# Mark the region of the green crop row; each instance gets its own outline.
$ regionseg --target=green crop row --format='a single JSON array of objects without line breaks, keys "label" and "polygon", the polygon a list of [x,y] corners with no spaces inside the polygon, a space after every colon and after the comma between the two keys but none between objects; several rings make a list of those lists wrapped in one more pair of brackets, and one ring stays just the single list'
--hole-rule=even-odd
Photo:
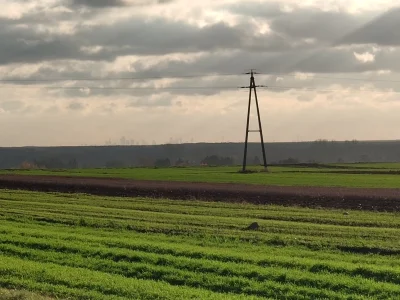
[{"label": "green crop row", "polygon": [[[90,270],[86,268],[77,268],[50,263],[30,261],[26,259],[21,259],[12,257],[0,256],[0,285],[10,288],[15,287],[38,290],[44,292],[52,292],[55,296],[68,297],[72,297],[76,299],[98,299],[97,295],[101,295],[100,299],[192,299],[257,299],[254,297],[244,297],[243,295],[221,294],[202,289],[192,288],[181,286],[173,286],[164,282],[131,278],[119,275]],[[68,290],[74,290],[72,295]],[[86,291],[95,292],[93,293],[87,293]]]},{"label": "green crop row", "polygon": [[[60,298],[79,299],[394,299],[400,298],[400,228],[397,214],[350,211],[346,216],[339,210],[328,211],[296,208],[184,201],[118,198],[12,191],[0,191],[0,288],[19,289]],[[244,229],[255,220],[261,227],[256,231]]]},{"label": "green crop row", "polygon": [[151,212],[146,218],[146,212],[139,212],[131,211],[131,218],[125,219],[114,216],[105,209],[103,214],[92,216],[89,208],[84,206],[80,215],[77,210],[71,211],[61,209],[52,211],[42,210],[40,206],[35,206],[23,208],[11,208],[5,201],[1,214],[3,218],[10,219],[26,218],[44,223],[82,226],[96,228],[121,229],[145,233],[162,233],[168,235],[181,235],[195,237],[201,237],[212,236],[216,239],[227,241],[238,241],[264,245],[279,245],[284,246],[299,245],[315,249],[331,248],[336,249],[359,249],[359,251],[382,252],[395,254],[400,253],[400,246],[395,244],[390,240],[400,238],[400,230],[395,228],[356,227],[306,223],[289,221],[259,220],[260,228],[257,232],[248,233],[244,228],[255,219],[236,218],[236,225],[235,218],[221,218],[206,216],[193,216],[183,215],[181,219],[179,214],[157,213]]},{"label": "green crop row", "polygon": [[[252,263],[262,265],[269,264],[272,258],[286,258],[290,261],[297,261],[307,259],[311,262],[322,264],[330,261],[339,262],[354,266],[372,264],[383,266],[395,267],[400,266],[400,261],[396,259],[389,259],[385,256],[379,255],[361,255],[349,253],[344,254],[340,251],[331,252],[310,250],[304,247],[292,246],[279,247],[246,243],[235,241],[223,241],[212,236],[199,238],[183,236],[172,236],[161,234],[143,234],[130,231],[99,230],[86,227],[73,227],[51,226],[32,224],[26,224],[11,222],[3,222],[6,226],[0,226],[0,233],[5,241],[10,234],[16,241],[21,237],[42,238],[50,241],[55,239],[61,244],[68,240],[69,245],[82,242],[92,244],[98,247],[102,245],[113,248],[141,251],[159,254],[170,254],[176,256],[194,258],[202,258],[226,262]],[[62,247],[59,251],[66,251]]]},{"label": "green crop row", "polygon": [[94,203],[91,197],[86,195],[80,194],[64,195],[61,197],[56,194],[52,194],[52,200],[50,203],[45,197],[36,197],[31,194],[14,194],[11,192],[8,194],[3,194],[0,198],[5,204],[7,200],[12,201],[16,207],[27,207],[28,205],[39,206],[56,209],[67,208],[71,210],[75,209],[82,210],[82,206],[91,206],[91,213],[95,213],[97,208],[114,212],[118,217],[131,216],[130,212],[133,210],[145,213],[153,212],[166,213],[170,214],[175,213],[183,217],[187,214],[189,217],[198,216],[229,217],[238,218],[255,218],[259,219],[289,221],[337,225],[369,227],[393,227],[400,228],[400,213],[376,213],[371,216],[371,213],[360,211],[352,211],[352,215],[344,215],[342,210],[312,210],[293,208],[285,208],[274,206],[267,206],[241,205],[242,209],[238,209],[237,205],[228,203],[213,203],[213,204],[196,201],[191,201],[192,206],[187,206],[187,201],[174,200],[173,202],[164,200],[158,200],[139,198],[134,201],[130,199],[115,197],[104,197],[98,200]]},{"label": "green crop row", "polygon": [[[247,262],[224,262],[206,259],[155,253],[145,251],[123,250],[96,245],[88,245],[84,243],[65,244],[58,242],[50,242],[45,239],[30,239],[14,237],[3,237],[4,244],[0,246],[0,253],[27,258],[32,260],[56,263],[69,266],[90,268],[96,270],[121,274],[127,276],[133,274],[137,277],[162,279],[172,284],[183,281],[185,285],[197,285],[211,289],[233,289],[230,283],[215,285],[216,275],[230,278],[234,276],[260,282],[267,281],[288,282],[300,286],[305,285],[317,288],[344,289],[355,292],[372,294],[377,292],[376,286],[379,285],[379,295],[383,294],[385,290],[390,294],[396,294],[395,285],[384,284],[384,282],[396,284],[400,284],[400,268],[384,268],[372,265],[366,265],[362,268],[354,264],[341,264],[330,262],[318,263],[314,260],[301,259],[295,260],[284,257],[269,257],[269,260],[264,259],[256,264]],[[208,276],[214,277],[213,284],[203,280]],[[196,279],[195,272],[201,272],[204,276]],[[242,284],[250,285],[251,282],[242,280]],[[236,291],[243,287],[236,283]],[[220,281],[228,279],[219,277]]]}]

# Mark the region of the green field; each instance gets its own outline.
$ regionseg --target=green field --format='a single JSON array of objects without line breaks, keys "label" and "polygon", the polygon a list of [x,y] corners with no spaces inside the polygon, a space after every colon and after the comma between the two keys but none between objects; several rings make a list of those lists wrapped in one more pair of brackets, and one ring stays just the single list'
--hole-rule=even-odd
[{"label": "green field", "polygon": [[[54,297],[73,299],[400,299],[400,215],[393,213],[378,213],[357,211],[321,210],[208,202],[87,196],[79,194],[47,194],[43,193],[2,190],[0,196],[0,288],[21,290]],[[251,222],[259,222],[259,230],[244,230]]]},{"label": "green field", "polygon": [[[290,166],[286,167],[278,166],[271,166],[268,173],[262,172],[258,172],[250,174],[243,174],[239,173],[240,167],[212,167],[194,168],[190,167],[186,168],[137,168],[115,169],[87,169],[65,170],[1,170],[0,174],[52,175],[69,176],[104,177],[134,179],[200,182],[240,183],[249,184],[253,184],[287,186],[320,186],[343,187],[400,188],[400,163],[378,163],[374,164],[350,164],[314,166],[309,167],[301,166]],[[253,168],[251,169],[260,170],[260,168]]]}]

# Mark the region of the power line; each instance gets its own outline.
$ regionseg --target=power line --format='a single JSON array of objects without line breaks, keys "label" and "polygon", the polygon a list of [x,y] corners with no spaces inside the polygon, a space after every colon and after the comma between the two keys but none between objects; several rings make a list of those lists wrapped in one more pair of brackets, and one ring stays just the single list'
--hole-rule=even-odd
[{"label": "power line", "polygon": [[[30,84],[18,86],[18,88],[58,89],[73,90],[83,90],[87,89],[94,90],[172,90],[231,90],[247,88],[249,87],[217,86],[197,86],[159,87],[128,87],[80,86],[47,86],[29,85]],[[140,77],[113,77],[107,78],[103,77],[95,78],[44,79],[0,79],[0,82],[46,82],[69,81],[95,81],[118,80],[144,80],[157,79],[180,78],[191,78],[217,76],[239,76],[245,74],[251,74],[248,72],[240,74],[234,73],[214,74],[210,73],[204,74],[197,74],[173,76],[166,77],[164,76]],[[322,92],[343,92],[343,90],[335,89],[323,89],[312,87],[265,85],[260,85],[256,87],[274,90],[296,90]],[[336,77],[314,76],[312,78],[335,79],[366,81],[371,81],[390,82],[395,83],[400,81],[379,79],[367,79],[344,77]],[[283,76],[299,76],[294,74],[264,73],[252,70],[253,74]],[[0,89],[9,88],[15,89],[15,86],[7,85],[0,85]],[[362,91],[377,92],[376,90],[368,89],[370,90],[365,89],[356,91]],[[395,91],[381,92],[384,93],[400,93]]]},{"label": "power line", "polygon": [[[290,90],[292,89],[295,90],[314,91],[317,92],[332,92],[332,93],[336,92],[340,92],[347,91],[344,89],[322,89],[311,87],[306,87],[286,86],[267,86],[267,89],[271,89]],[[353,90],[348,92],[377,92],[377,90],[369,89],[364,89],[362,90]],[[389,93],[393,93],[398,94],[400,93],[400,91],[387,91],[385,92],[379,92],[383,94]]]},{"label": "power line", "polygon": [[[344,77],[339,77],[321,76],[317,75],[317,76],[312,75],[311,74],[310,79],[320,79],[339,80],[343,80],[367,82],[385,82],[396,83],[400,83],[400,80],[380,79],[364,78]],[[276,76],[281,76],[296,77],[299,75],[293,74],[273,73],[258,73],[261,75]]]},{"label": "power line", "polygon": [[[200,89],[211,90],[235,90],[239,87],[207,87],[201,86],[203,87],[102,87],[80,86],[69,86],[71,87],[63,86],[45,87],[31,86],[23,86],[17,88],[32,89],[36,88],[41,89],[59,89],[80,90],[84,89],[105,90],[196,90]],[[15,89],[15,87],[9,86],[0,86],[0,89],[7,88],[11,89]]]},{"label": "power line", "polygon": [[[240,76],[248,73],[206,73],[202,74],[180,75],[149,76],[118,77],[109,77],[65,78],[16,78],[0,79],[0,82],[9,83],[19,83],[52,82],[77,81],[107,81],[144,80],[171,79],[179,79],[194,78],[209,77]],[[317,79],[340,80],[356,81],[365,82],[379,82],[400,83],[400,80],[369,78],[341,77],[321,76],[312,74],[309,79]],[[280,73],[256,72],[253,74],[258,74],[262,76],[272,76],[295,77],[299,76],[298,74],[284,73]]]},{"label": "power line", "polygon": [[146,80],[165,79],[169,79],[192,78],[209,77],[222,76],[239,76],[243,74],[235,73],[220,73],[216,74],[210,73],[205,73],[203,74],[181,75],[176,75],[168,76],[170,75],[162,76],[147,76],[125,77],[104,77],[70,78],[25,78],[27,79],[21,78],[16,78],[0,79],[0,82],[31,82],[53,82],[74,81],[104,81],[121,80],[119,81],[126,80]]},{"label": "power line", "polygon": [[[238,87],[228,86],[208,86],[210,87],[202,86],[197,87],[193,86],[182,87],[184,86],[176,87],[109,87],[87,86],[21,86],[17,88],[28,89],[50,89],[58,90],[56,89],[75,90],[139,90],[154,90],[154,91],[158,90],[162,91],[163,90],[235,90],[249,88],[242,86]],[[290,86],[282,86],[262,85],[258,85],[257,88],[261,88],[269,90],[281,90],[285,91],[294,90],[304,91],[325,92],[325,93],[330,92],[330,93],[347,91],[344,89],[323,89],[312,87]],[[378,92],[377,90],[369,89],[364,89],[362,90],[351,90],[347,92]],[[389,93],[396,94],[400,94],[400,91],[384,91],[380,94],[385,94]],[[0,85],[0,89],[16,89],[12,86],[4,86]]]}]

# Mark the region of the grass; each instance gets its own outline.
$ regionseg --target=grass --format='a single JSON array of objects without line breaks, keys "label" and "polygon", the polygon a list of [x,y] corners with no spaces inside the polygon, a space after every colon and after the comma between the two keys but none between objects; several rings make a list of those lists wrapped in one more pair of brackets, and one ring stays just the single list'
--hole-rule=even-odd
[{"label": "grass", "polygon": [[46,297],[38,294],[37,294],[24,291],[11,290],[7,289],[0,289],[0,300],[50,300],[55,298]]},{"label": "grass", "polygon": [[241,167],[210,167],[196,168],[192,167],[184,168],[161,168],[157,169],[151,168],[102,169],[49,170],[1,170],[0,174],[50,175],[92,177],[117,178],[144,180],[161,180],[172,181],[205,182],[235,183],[286,186],[315,186],[338,187],[375,188],[400,188],[400,163],[379,163],[373,164],[341,164],[301,166],[273,166],[269,168],[269,172],[259,172],[244,174],[238,172]]},{"label": "grass", "polygon": [[[0,194],[0,287],[10,290],[22,290],[36,293],[30,298],[3,298],[8,299],[40,299],[39,294],[68,299],[399,299],[400,293],[400,215],[395,213],[378,213],[358,211],[322,210],[241,204],[135,198],[100,197],[78,194],[43,193],[2,190]],[[245,228],[255,221],[261,226],[254,232]]]}]

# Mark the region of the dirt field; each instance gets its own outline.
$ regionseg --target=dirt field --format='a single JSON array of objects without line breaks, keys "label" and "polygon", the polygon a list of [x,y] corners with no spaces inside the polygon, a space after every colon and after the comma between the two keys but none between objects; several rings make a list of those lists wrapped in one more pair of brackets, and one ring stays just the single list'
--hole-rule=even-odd
[{"label": "dirt field", "polygon": [[386,211],[400,211],[400,189],[365,189],[343,188],[309,187],[294,187],[260,186],[233,184],[194,183],[180,182],[150,181],[142,181],[122,179],[45,176],[10,175],[0,175],[0,188],[42,191],[52,191],[73,193],[77,192],[100,195],[119,196],[143,196],[155,198],[160,197],[174,199],[200,199],[217,201],[246,202],[258,204],[292,205],[307,207],[322,207]]}]

